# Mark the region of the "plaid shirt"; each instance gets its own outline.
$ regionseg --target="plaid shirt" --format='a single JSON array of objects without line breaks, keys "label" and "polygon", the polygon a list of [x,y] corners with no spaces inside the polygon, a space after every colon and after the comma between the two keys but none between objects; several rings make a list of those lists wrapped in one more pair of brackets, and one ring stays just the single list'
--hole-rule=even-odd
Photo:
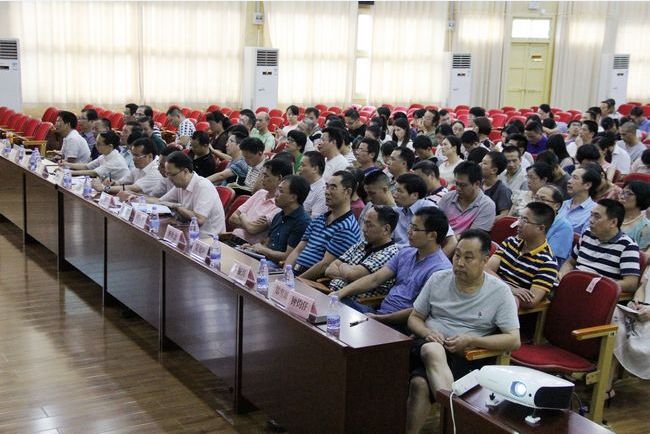
[{"label": "plaid shirt", "polygon": [[[180,124],[177,129],[176,134],[176,142],[178,143],[182,137],[186,136],[191,137],[195,131],[195,127],[193,123],[188,119],[184,119]],[[190,146],[188,141],[187,148],[191,147]]]},{"label": "plaid shirt", "polygon": [[[371,274],[383,267],[391,258],[397,254],[399,250],[396,244],[391,241],[389,243],[373,248],[369,247],[367,241],[364,240],[352,246],[342,255],[338,258],[344,263],[350,265],[362,265]],[[338,291],[349,283],[342,279],[332,279],[329,285],[331,290]],[[395,279],[391,279],[391,281],[385,282],[381,287],[390,288],[393,284]]]}]

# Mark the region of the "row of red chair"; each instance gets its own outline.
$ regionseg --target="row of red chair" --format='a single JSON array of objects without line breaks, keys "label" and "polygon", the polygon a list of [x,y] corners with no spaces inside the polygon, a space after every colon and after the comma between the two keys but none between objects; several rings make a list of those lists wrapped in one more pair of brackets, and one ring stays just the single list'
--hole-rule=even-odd
[{"label": "row of red chair", "polygon": [[20,113],[6,107],[0,107],[0,127],[3,131],[12,133],[28,146],[39,146],[44,147],[44,142],[48,134],[53,126],[52,122],[35,119],[23,113]]}]

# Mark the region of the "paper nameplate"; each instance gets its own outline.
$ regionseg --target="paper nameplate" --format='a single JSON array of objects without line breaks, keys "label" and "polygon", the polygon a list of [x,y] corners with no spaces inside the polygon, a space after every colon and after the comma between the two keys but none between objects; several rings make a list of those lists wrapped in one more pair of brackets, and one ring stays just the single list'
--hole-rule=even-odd
[{"label": "paper nameplate", "polygon": [[284,307],[288,306],[291,296],[292,290],[283,282],[279,280],[275,280],[272,284],[270,290],[270,294],[269,298],[273,301],[279,304]]},{"label": "paper nameplate", "polygon": [[210,245],[200,240],[196,240],[192,246],[190,253],[190,256],[200,261],[205,261],[205,260],[209,253]]},{"label": "paper nameplate", "polygon": [[[245,285],[249,279],[252,274],[251,267],[240,262],[235,260],[228,274],[229,277],[240,284]],[[254,276],[251,277],[252,279]]]},{"label": "paper nameplate", "polygon": [[45,177],[49,176],[49,172],[48,172],[46,167],[42,161],[40,162],[39,162],[36,169],[36,173],[41,174],[41,176]]},{"label": "paper nameplate", "polygon": [[20,163],[21,166],[25,168],[29,168],[30,162],[30,158],[26,156],[25,155]]},{"label": "paper nameplate", "polygon": [[171,225],[168,225],[164,235],[163,240],[171,244],[176,247],[177,247],[180,242],[182,238],[183,234],[182,230],[176,228]]},{"label": "paper nameplate", "polygon": [[18,153],[17,148],[16,150],[15,148],[11,150],[7,158],[10,160],[15,161]]},{"label": "paper nameplate", "polygon": [[147,214],[136,210],[134,215],[133,224],[137,227],[141,229],[145,229],[146,227],[148,216]]},{"label": "paper nameplate", "polygon": [[596,285],[600,282],[601,278],[602,277],[596,277],[598,278],[593,278],[585,290],[589,293],[592,293]]},{"label": "paper nameplate", "polygon": [[119,217],[125,220],[129,220],[131,216],[133,210],[131,206],[123,202],[122,206],[119,211]]},{"label": "paper nameplate", "polygon": [[112,204],[112,196],[104,192],[102,192],[100,196],[99,201],[98,203],[101,208],[108,209]]},{"label": "paper nameplate", "polygon": [[306,320],[309,316],[310,313],[315,313],[314,300],[306,296],[295,291],[291,291],[289,302],[286,310]]}]

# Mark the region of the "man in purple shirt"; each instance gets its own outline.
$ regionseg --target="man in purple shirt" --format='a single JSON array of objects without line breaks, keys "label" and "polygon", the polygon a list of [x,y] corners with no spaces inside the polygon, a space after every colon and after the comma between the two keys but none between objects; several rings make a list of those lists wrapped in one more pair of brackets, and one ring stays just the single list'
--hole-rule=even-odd
[{"label": "man in purple shirt", "polygon": [[[451,264],[440,246],[446,236],[449,226],[445,214],[436,207],[425,207],[416,211],[408,230],[408,238],[410,246],[403,249],[379,270],[341,288],[337,293],[342,302],[355,309],[402,332],[407,332],[406,323],[412,308],[413,302],[428,279],[430,275],[434,272],[451,268]],[[363,293],[374,289],[394,278],[396,282],[377,310],[357,302],[351,296]]]},{"label": "man in purple shirt", "polygon": [[537,122],[531,122],[526,125],[525,130],[525,135],[528,140],[527,150],[530,154],[535,155],[545,151],[548,147],[547,143],[548,139],[543,133],[542,125]]}]

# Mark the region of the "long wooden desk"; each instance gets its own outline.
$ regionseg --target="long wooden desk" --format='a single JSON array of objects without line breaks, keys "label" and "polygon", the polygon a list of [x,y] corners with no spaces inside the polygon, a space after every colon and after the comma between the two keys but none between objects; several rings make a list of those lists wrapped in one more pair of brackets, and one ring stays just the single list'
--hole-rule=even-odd
[{"label": "long wooden desk", "polygon": [[[184,251],[169,245],[98,205],[56,185],[53,179],[45,179],[0,156],[0,213],[25,231],[25,235],[38,241],[59,256],[59,265],[72,265],[102,287],[106,301],[112,297],[131,309],[158,330],[160,347],[170,340],[198,360],[230,386],[235,409],[243,410],[247,400],[260,408],[292,432],[378,432],[395,433],[404,431],[406,402],[408,390],[408,351],[410,339],[373,320],[351,327],[349,323],[363,316],[344,305],[341,309],[342,330],[339,339],[329,336],[322,326],[314,326],[292,315],[254,291],[229,279],[226,274],[234,260],[248,264],[257,272],[258,261],[222,244],[222,270],[217,271],[192,258]],[[296,290],[314,299],[319,312],[325,312],[328,301],[325,295],[297,281]]]}]

